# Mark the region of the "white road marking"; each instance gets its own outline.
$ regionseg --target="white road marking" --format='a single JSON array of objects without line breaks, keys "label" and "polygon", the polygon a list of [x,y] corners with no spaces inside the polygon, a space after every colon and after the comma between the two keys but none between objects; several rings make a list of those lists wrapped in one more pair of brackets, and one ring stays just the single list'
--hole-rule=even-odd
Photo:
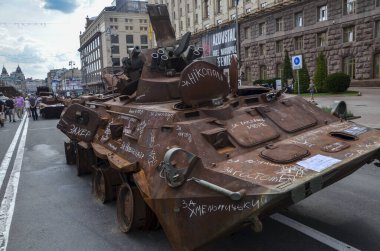
[{"label": "white road marking", "polygon": [[323,233],[311,228],[281,214],[277,213],[270,216],[273,219],[298,231],[328,246],[337,250],[344,251],[358,251],[360,250],[340,241],[333,238]]},{"label": "white road marking", "polygon": [[20,124],[12,141],[1,163],[0,170],[0,189],[2,185],[9,166],[11,160],[14,152],[14,150],[19,138],[21,130],[24,124],[25,120],[26,117],[24,117]]},{"label": "white road marking", "polygon": [[26,122],[24,127],[19,145],[17,151],[16,156],[13,167],[6,190],[4,196],[3,200],[0,207],[0,251],[5,251],[7,247],[10,228],[13,216],[15,205],[18,187],[23,158],[25,147],[26,135],[27,137],[29,119],[26,117]]}]

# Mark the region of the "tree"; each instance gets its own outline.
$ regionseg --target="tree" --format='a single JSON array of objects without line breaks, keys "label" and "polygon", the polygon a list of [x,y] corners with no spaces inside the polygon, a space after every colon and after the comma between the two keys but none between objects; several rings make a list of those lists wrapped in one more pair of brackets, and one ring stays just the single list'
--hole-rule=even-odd
[{"label": "tree", "polygon": [[[308,91],[307,89],[308,89],[310,82],[310,78],[306,63],[305,62],[304,55],[302,58],[302,69],[299,70],[300,91],[300,93],[304,93]],[[298,93],[298,84],[297,79],[294,91],[296,93]],[[318,88],[317,90],[319,91]]]},{"label": "tree", "polygon": [[326,87],[328,92],[336,93],[348,91],[346,90],[349,88],[351,81],[351,80],[350,76],[344,73],[335,73],[328,75],[326,79]]},{"label": "tree", "polygon": [[326,80],[328,72],[327,68],[327,64],[326,59],[323,52],[321,51],[318,56],[316,60],[316,70],[314,76],[314,83],[316,87],[319,92],[327,92]]},{"label": "tree", "polygon": [[290,59],[288,52],[289,51],[285,51],[285,56],[283,64],[283,69],[281,79],[284,86],[286,84],[288,79],[293,79],[293,74],[292,67]]}]

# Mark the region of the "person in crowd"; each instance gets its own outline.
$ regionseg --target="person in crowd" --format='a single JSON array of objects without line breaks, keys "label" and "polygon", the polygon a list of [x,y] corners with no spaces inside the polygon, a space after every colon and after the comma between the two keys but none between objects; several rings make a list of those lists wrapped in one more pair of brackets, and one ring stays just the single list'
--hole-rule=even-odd
[{"label": "person in crowd", "polygon": [[22,96],[18,95],[15,99],[15,111],[19,119],[21,119],[23,114],[24,108],[24,98]]},{"label": "person in crowd", "polygon": [[5,114],[5,104],[0,98],[0,126],[2,127],[4,126]]},{"label": "person in crowd", "polygon": [[38,120],[38,116],[37,111],[38,101],[36,97],[35,96],[31,96],[29,99],[31,113],[33,118],[33,120]]},{"label": "person in crowd", "polygon": [[14,111],[15,105],[12,95],[8,100],[6,100],[5,104],[9,118],[9,122],[12,122],[12,118],[14,123],[15,121],[16,123],[15,119],[15,115]]},{"label": "person in crowd", "polygon": [[311,101],[314,101],[314,93],[318,92],[317,91],[317,90],[313,82],[311,80],[309,86],[307,90],[308,90],[310,91]]},{"label": "person in crowd", "polygon": [[27,116],[30,117],[31,117],[31,105],[28,97],[26,97],[25,102],[25,109],[27,113]]}]

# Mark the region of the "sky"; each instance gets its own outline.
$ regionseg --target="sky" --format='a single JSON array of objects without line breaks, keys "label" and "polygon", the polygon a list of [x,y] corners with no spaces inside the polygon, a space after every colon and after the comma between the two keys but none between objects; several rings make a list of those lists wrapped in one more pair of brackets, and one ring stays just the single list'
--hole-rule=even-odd
[{"label": "sky", "polygon": [[5,66],[9,74],[15,70],[19,64],[26,78],[32,77],[34,79],[45,79],[49,70],[53,69],[70,68],[69,61],[75,61],[75,68],[80,68],[79,46],[79,33],[84,31],[86,16],[92,17],[96,16],[102,11],[104,7],[111,5],[112,0],[4,0],[0,0],[0,67]]}]

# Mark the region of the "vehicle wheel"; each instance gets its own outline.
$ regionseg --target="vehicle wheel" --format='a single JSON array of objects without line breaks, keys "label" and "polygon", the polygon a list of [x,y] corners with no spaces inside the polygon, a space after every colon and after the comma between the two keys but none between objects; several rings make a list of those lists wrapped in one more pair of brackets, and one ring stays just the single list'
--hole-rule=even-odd
[{"label": "vehicle wheel", "polygon": [[95,172],[93,180],[93,187],[96,198],[103,203],[107,202],[110,199],[108,195],[109,193],[107,184],[107,180],[105,176],[103,171],[101,169],[97,169]]},{"label": "vehicle wheel", "polygon": [[76,143],[75,143],[71,141],[69,142],[64,142],[64,146],[65,152],[66,162],[68,165],[72,165],[76,163]]},{"label": "vehicle wheel", "polygon": [[130,187],[130,184],[125,183],[120,186],[117,201],[117,217],[119,225],[121,231],[127,233],[133,229],[149,230],[158,228],[158,221],[155,215],[147,205],[143,199],[139,190],[137,187]]}]

